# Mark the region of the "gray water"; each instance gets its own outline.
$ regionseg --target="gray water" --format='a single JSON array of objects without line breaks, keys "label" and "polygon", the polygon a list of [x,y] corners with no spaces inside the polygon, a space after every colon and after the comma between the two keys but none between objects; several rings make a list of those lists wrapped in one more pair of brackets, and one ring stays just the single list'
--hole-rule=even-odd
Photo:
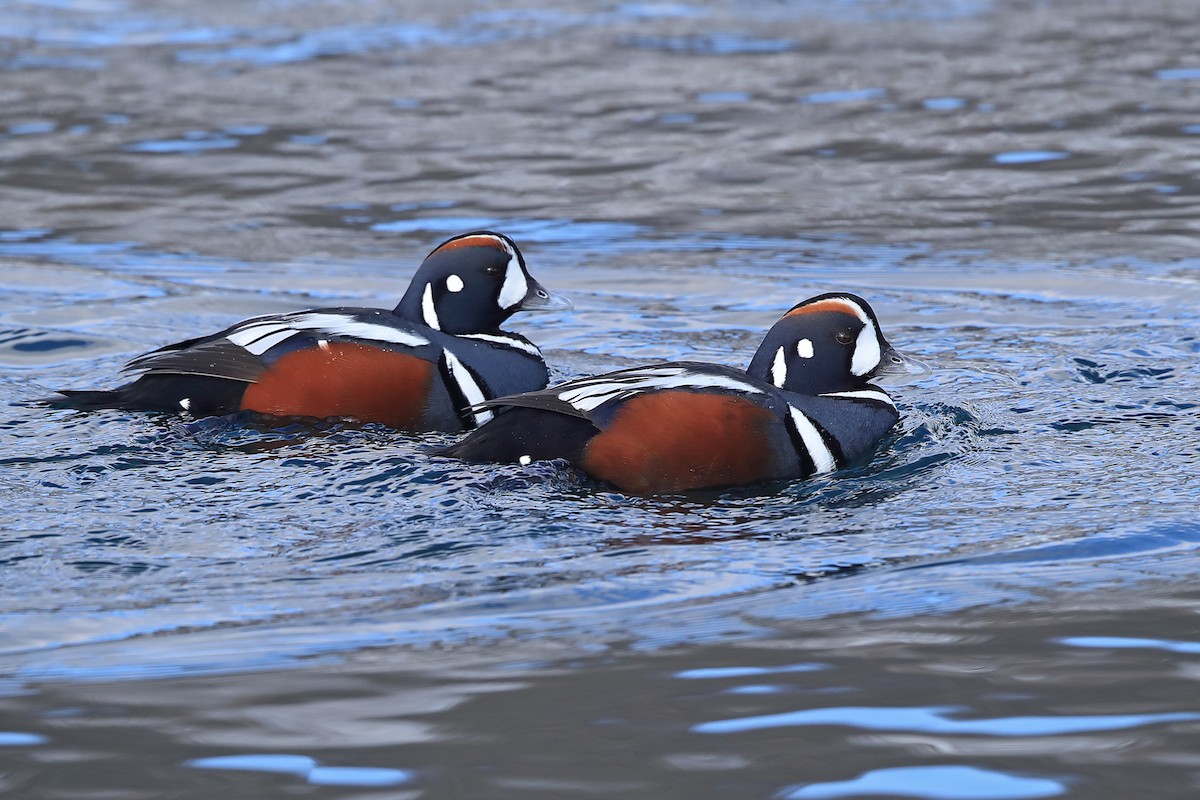
[{"label": "gray water", "polygon": [[[30,0],[0,6],[0,795],[22,798],[841,798],[1190,798],[1200,793],[1200,598],[1196,590],[1198,445],[1200,76],[1195,3],[920,0],[585,4],[499,8],[476,2]],[[558,465],[460,465],[427,454],[449,439],[343,424],[266,428],[241,419],[191,420],[124,412],[82,414],[33,404],[56,388],[110,387],[128,357],[257,314],[334,304],[393,306],[423,255],[446,236],[483,226],[513,235],[540,281],[576,300],[574,313],[514,317],[511,325],[541,345],[558,379],[671,358],[745,365],[766,328],[791,304],[818,292],[849,289],[870,299],[892,343],[934,365],[932,375],[894,390],[905,418],[870,463],[818,480],[663,498],[628,498]]]}]

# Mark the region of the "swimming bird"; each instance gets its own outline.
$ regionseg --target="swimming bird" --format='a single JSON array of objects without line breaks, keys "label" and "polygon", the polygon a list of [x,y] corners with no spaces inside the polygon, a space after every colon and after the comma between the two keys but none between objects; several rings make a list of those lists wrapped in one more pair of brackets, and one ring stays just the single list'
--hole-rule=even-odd
[{"label": "swimming bird", "polygon": [[495,397],[545,388],[550,375],[538,347],[521,335],[499,329],[518,310],[571,308],[569,301],[544,289],[529,273],[520,250],[510,237],[490,231],[473,231],[445,240],[424,259],[396,309],[324,308],[256,317],[239,322],[217,333],[172,344],[133,359],[121,370],[139,373],[134,381],[112,390],[62,390],[56,404],[82,409],[106,408],[182,412],[198,417],[248,411],[279,417],[346,418],[414,431],[462,431],[488,420],[494,412],[478,405]]},{"label": "swimming bird", "polygon": [[847,293],[829,293],[808,299],[791,308],[767,333],[746,371],[726,366],[696,362],[662,363],[577,379],[542,390],[486,401],[477,408],[496,411],[496,417],[441,453],[465,461],[527,464],[537,460],[564,459],[590,476],[633,494],[646,494],[732,486],[776,479],[795,479],[834,471],[870,453],[900,417],[891,397],[871,381],[888,374],[921,374],[925,366],[895,350],[885,339],[875,313],[863,298]]}]

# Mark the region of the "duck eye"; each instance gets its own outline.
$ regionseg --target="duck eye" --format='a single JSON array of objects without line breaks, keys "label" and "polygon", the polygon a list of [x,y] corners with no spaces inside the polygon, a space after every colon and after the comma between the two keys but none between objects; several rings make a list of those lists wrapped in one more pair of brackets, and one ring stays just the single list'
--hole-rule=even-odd
[{"label": "duck eye", "polygon": [[501,274],[502,270],[501,266],[492,265],[484,268],[485,274],[492,275],[497,275]]},{"label": "duck eye", "polygon": [[836,340],[841,344],[845,345],[850,343],[853,339],[850,333],[844,331],[840,331],[835,334]]}]

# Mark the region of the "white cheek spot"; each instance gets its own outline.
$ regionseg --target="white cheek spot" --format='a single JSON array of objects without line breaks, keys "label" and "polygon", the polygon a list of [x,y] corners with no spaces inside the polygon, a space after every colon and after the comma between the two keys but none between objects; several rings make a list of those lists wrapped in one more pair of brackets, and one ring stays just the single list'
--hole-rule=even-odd
[{"label": "white cheek spot", "polygon": [[812,341],[806,338],[803,338],[797,344],[797,353],[800,358],[807,359],[813,358],[814,354],[814,349]]},{"label": "white cheek spot", "polygon": [[518,460],[518,463],[522,466],[527,466],[531,464],[533,459],[530,455],[521,455]]},{"label": "white cheek spot", "polygon": [[461,277],[455,274],[451,274],[446,281],[446,286],[447,290],[453,293],[457,293],[462,291],[465,285]]},{"label": "white cheek spot", "polygon": [[774,358],[771,369],[771,376],[773,385],[777,387],[782,388],[786,382],[787,374],[786,359],[784,347],[780,347],[777,351]]},{"label": "white cheek spot", "polygon": [[186,411],[190,410],[191,401],[190,398],[184,398],[179,401],[179,405],[182,410]]},{"label": "white cheek spot", "polygon": [[432,284],[427,284],[424,290],[422,301],[422,313],[423,319],[426,325],[436,330],[440,330],[440,322],[434,305]]}]

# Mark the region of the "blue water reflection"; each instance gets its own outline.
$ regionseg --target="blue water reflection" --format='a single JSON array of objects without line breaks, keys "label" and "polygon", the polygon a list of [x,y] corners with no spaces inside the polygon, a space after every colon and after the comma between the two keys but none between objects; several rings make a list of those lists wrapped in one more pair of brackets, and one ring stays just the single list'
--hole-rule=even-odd
[{"label": "blue water reflection", "polygon": [[953,707],[900,708],[874,707],[830,707],[701,723],[691,727],[697,733],[716,734],[737,733],[765,729],[825,725],[837,725],[869,730],[895,730],[950,735],[1025,736],[1047,736],[1124,729],[1147,725],[1200,720],[1200,712],[1172,712],[1149,714],[1076,716],[1037,716],[984,719],[952,719],[949,715],[962,713],[965,709]]},{"label": "blue water reflection", "polygon": [[1046,778],[1024,777],[968,766],[915,766],[874,770],[851,780],[803,785],[782,791],[777,797],[781,800],[823,800],[827,798],[839,798],[883,795],[931,800],[1019,800],[1059,796],[1067,791],[1065,782]]},{"label": "blue water reflection", "polygon": [[204,758],[191,760],[184,765],[199,769],[259,772],[295,775],[312,785],[358,787],[374,787],[397,786],[411,782],[415,776],[413,772],[406,770],[370,767],[326,766],[307,756],[288,754],[247,754]]},{"label": "blue water reflection", "polygon": [[885,97],[887,93],[885,89],[876,87],[847,90],[825,91],[808,94],[800,98],[801,102],[818,105],[848,102],[858,102]]},{"label": "blue water reflection", "polygon": [[799,673],[819,671],[827,668],[827,665],[815,663],[803,663],[768,667],[755,667],[751,666],[731,667],[715,667],[689,670],[677,673],[675,677],[689,680],[738,678],[791,673]]},{"label": "blue water reflection", "polygon": [[1013,151],[996,154],[993,158],[995,163],[1005,165],[1017,165],[1032,164],[1069,159],[1071,154],[1063,151],[1029,150],[1021,151]]},{"label": "blue water reflection", "polygon": [[1072,647],[1110,649],[1147,649],[1194,655],[1200,655],[1200,642],[1172,641],[1152,639],[1121,637],[1086,636],[1060,638],[1059,642]]},{"label": "blue water reflection", "polygon": [[49,741],[47,737],[37,734],[12,731],[0,731],[0,747],[26,747],[44,744]]}]

